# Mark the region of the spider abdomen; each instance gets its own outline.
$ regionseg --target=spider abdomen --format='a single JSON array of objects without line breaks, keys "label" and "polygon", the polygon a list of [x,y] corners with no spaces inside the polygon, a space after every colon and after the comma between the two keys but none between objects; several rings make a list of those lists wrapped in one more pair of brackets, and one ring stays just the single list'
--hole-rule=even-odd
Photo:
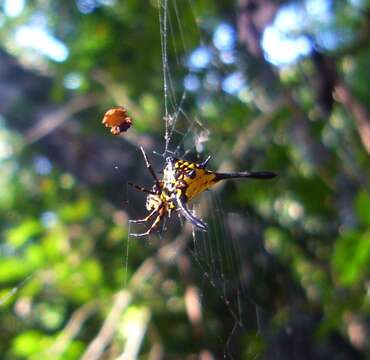
[{"label": "spider abdomen", "polygon": [[193,178],[188,177],[184,180],[187,182],[187,187],[185,193],[188,201],[193,199],[201,193],[206,190],[210,188],[217,182],[215,174],[211,172],[204,169],[196,169],[196,176]]}]

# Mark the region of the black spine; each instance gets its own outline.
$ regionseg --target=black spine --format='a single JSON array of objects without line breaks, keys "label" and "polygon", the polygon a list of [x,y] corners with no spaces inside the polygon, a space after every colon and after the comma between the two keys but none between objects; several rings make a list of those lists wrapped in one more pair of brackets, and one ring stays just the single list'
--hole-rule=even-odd
[{"label": "black spine", "polygon": [[243,172],[223,173],[216,173],[216,179],[219,180],[228,179],[245,178],[266,179],[271,179],[277,176],[276,175],[276,174],[272,172],[262,171],[260,172]]}]

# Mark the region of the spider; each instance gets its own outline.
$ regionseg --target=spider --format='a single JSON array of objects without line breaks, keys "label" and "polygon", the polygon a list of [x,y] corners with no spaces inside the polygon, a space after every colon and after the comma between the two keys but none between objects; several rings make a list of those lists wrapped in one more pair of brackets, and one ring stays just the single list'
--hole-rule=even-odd
[{"label": "spider", "polygon": [[246,178],[269,179],[274,178],[277,174],[270,172],[243,172],[219,173],[208,170],[206,166],[211,157],[200,163],[191,162],[173,157],[166,158],[166,164],[163,173],[163,179],[159,180],[154,169],[147,156],[142,146],[141,151],[145,160],[146,166],[154,180],[154,184],[151,190],[145,188],[129,182],[129,184],[138,190],[148,194],[146,201],[146,207],[149,213],[145,218],[136,220],[130,220],[134,223],[139,223],[148,222],[155,216],[155,220],[146,232],[139,234],[132,234],[133,236],[140,237],[150,235],[159,225],[163,218],[167,215],[171,217],[173,211],[178,211],[197,228],[203,231],[207,231],[207,224],[200,219],[194,216],[187,206],[187,203],[204,191],[210,188],[218,182],[225,179]]}]

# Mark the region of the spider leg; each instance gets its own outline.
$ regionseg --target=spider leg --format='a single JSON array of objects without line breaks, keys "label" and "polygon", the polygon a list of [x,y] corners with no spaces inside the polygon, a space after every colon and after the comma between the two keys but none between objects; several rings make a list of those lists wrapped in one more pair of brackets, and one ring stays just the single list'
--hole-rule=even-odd
[{"label": "spider leg", "polygon": [[136,237],[142,237],[150,235],[158,226],[163,218],[166,212],[165,208],[161,207],[158,209],[157,210],[159,213],[155,220],[151,226],[145,233],[137,234],[129,234]]},{"label": "spider leg", "polygon": [[153,167],[148,158],[143,147],[140,147],[142,153],[146,164],[147,169],[148,169],[155,181],[156,185],[160,188],[160,182],[155,172]]},{"label": "spider leg", "polygon": [[151,194],[155,194],[154,192],[143,187],[133,183],[129,182],[128,183],[129,185],[142,192],[148,193]]},{"label": "spider leg", "polygon": [[140,223],[145,222],[149,220],[151,219],[149,218],[152,218],[155,213],[158,212],[158,209],[154,209],[153,211],[148,214],[145,218],[136,220],[130,220],[130,222],[135,223]]},{"label": "spider leg", "polygon": [[207,231],[208,227],[206,223],[205,223],[200,219],[194,216],[188,208],[186,204],[186,200],[182,198],[177,196],[175,201],[177,206],[181,212],[184,217],[194,225],[194,226],[203,231]]}]

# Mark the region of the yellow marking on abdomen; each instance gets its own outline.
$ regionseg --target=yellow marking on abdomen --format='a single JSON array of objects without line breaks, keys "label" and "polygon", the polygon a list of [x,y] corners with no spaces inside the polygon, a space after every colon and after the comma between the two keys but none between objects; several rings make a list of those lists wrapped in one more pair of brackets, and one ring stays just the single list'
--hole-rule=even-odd
[{"label": "yellow marking on abdomen", "polygon": [[188,201],[192,200],[194,198],[202,192],[208,189],[214,185],[217,181],[216,182],[216,177],[213,173],[209,173],[207,172],[203,169],[196,169],[196,176],[192,179],[188,177],[187,176],[185,180],[188,185],[188,186],[185,193],[186,196]]}]

